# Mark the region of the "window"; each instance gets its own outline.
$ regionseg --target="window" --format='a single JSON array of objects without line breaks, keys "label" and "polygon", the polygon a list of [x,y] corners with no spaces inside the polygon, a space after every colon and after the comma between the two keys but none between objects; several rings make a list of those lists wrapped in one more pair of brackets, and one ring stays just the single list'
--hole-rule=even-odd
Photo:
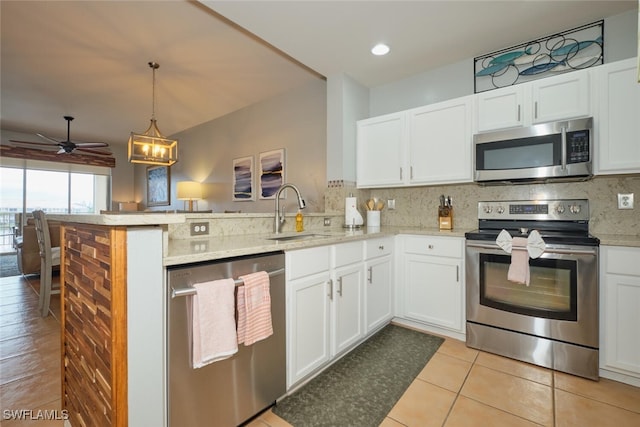
[{"label": "window", "polygon": [[0,169],[0,218],[1,252],[6,252],[12,246],[13,227],[21,225],[19,219],[36,209],[41,209],[48,213],[67,214],[97,214],[102,210],[108,210],[111,203],[110,196],[110,168],[36,161],[6,158],[2,158],[2,165]]}]

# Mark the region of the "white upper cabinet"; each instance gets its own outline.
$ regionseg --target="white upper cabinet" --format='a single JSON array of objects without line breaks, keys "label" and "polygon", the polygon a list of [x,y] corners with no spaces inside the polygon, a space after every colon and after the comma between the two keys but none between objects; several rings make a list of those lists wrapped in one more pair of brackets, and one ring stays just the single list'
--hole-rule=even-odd
[{"label": "white upper cabinet", "polygon": [[406,116],[404,112],[400,112],[358,121],[357,126],[357,187],[375,187],[396,186],[404,184],[404,173],[403,169],[405,160],[406,132]]},{"label": "white upper cabinet", "polygon": [[640,173],[640,83],[638,83],[637,58],[626,60],[600,66],[596,69],[597,85],[599,89],[598,100],[597,122],[599,139],[596,148],[596,174]]},{"label": "white upper cabinet", "polygon": [[440,184],[472,181],[471,144],[472,97],[469,96],[401,112],[359,121],[357,125],[357,187],[364,188]]},{"label": "white upper cabinet", "polygon": [[409,110],[408,120],[409,132],[409,184],[424,184],[467,182],[472,182],[472,137],[471,133],[472,125],[472,97],[463,97],[433,105]]},{"label": "white upper cabinet", "polygon": [[589,70],[580,70],[499,89],[480,93],[476,95],[477,132],[479,132],[525,126],[534,124],[589,116],[592,112]]}]

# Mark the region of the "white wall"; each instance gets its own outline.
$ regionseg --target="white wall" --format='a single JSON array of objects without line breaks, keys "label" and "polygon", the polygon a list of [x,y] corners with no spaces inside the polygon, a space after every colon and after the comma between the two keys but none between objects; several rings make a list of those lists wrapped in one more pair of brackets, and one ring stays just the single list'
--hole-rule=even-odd
[{"label": "white wall", "polygon": [[[175,199],[176,183],[183,180],[194,180],[204,184],[204,200],[198,201],[198,209],[219,212],[226,210],[240,210],[244,212],[270,212],[274,206],[273,200],[262,200],[239,202],[232,202],[232,159],[253,155],[257,167],[258,153],[285,147],[286,155],[285,173],[287,182],[295,184],[300,190],[308,206],[307,212],[324,211],[324,191],[326,187],[326,101],[326,81],[318,80],[289,92],[173,135],[179,142],[179,161],[171,167],[171,206],[156,207],[151,210],[180,210],[184,208],[184,202]],[[136,166],[136,196],[143,199],[146,191],[146,166]],[[296,204],[291,193],[285,203],[288,212],[295,211]],[[257,180],[253,180],[258,194]]]}]

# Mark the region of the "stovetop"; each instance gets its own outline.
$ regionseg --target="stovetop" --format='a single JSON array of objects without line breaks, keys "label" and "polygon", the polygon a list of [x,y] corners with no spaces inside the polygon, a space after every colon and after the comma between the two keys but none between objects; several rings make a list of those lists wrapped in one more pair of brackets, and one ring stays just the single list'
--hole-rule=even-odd
[{"label": "stovetop", "polygon": [[478,230],[465,233],[465,237],[469,240],[494,241],[502,229],[507,230],[512,237],[526,237],[530,231],[537,230],[545,242],[549,244],[558,244],[594,246],[599,246],[599,239],[589,234],[588,222],[589,218],[589,209],[588,200],[582,199],[566,199],[562,200],[506,201],[478,202]]}]

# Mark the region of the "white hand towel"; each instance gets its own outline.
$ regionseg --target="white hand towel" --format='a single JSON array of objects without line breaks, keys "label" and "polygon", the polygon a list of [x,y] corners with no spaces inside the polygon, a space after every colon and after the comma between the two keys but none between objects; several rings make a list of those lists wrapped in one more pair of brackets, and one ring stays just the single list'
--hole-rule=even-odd
[{"label": "white hand towel", "polygon": [[516,237],[512,239],[511,262],[508,272],[508,280],[516,283],[528,285],[530,281],[529,258],[529,254],[527,250],[527,239],[522,237]]},{"label": "white hand towel", "polygon": [[530,257],[533,259],[540,257],[544,252],[546,248],[546,245],[544,241],[537,230],[534,230],[529,233],[527,240],[527,249]]},{"label": "white hand towel", "polygon": [[[243,343],[248,346],[266,338],[273,334],[271,312],[270,283],[268,274],[263,271],[242,276],[239,277],[244,283],[244,292],[238,292],[238,327],[237,337],[238,343]],[[245,301],[240,301],[241,297]]]},{"label": "white hand towel", "polygon": [[499,234],[496,240],[496,244],[506,252],[511,254],[512,246],[512,238],[508,231],[507,231],[503,229]]},{"label": "white hand towel", "polygon": [[207,282],[194,284],[196,292],[191,298],[190,310],[191,326],[192,360],[193,369],[200,368],[213,362],[225,359],[235,354],[238,350],[236,338],[235,309],[235,302],[234,298],[235,284],[233,279],[224,279]]}]

